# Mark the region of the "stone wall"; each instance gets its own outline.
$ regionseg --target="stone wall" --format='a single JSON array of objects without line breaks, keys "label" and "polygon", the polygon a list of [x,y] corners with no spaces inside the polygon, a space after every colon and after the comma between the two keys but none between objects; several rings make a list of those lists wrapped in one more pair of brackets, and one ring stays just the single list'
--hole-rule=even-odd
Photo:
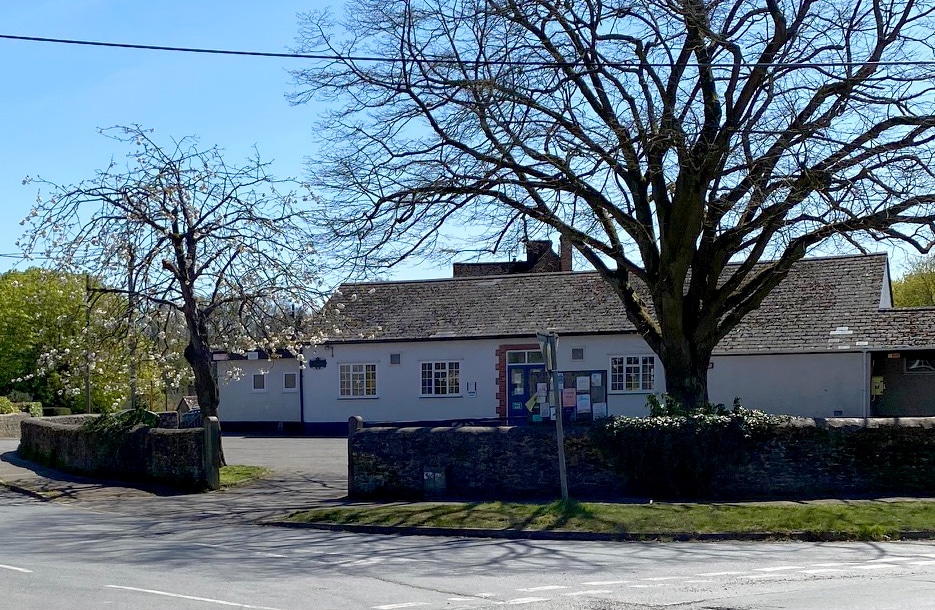
[{"label": "stone wall", "polygon": [[20,423],[30,417],[28,413],[18,413],[14,414],[4,414],[0,415],[0,438],[10,438],[15,439],[20,438]]},{"label": "stone wall", "polygon": [[[776,498],[853,497],[868,495],[935,495],[935,418],[864,420],[797,419],[744,442],[739,452],[735,446],[725,456],[711,455],[716,465],[693,463],[679,455],[680,449],[648,431],[645,449],[630,446],[629,455],[652,454],[657,461],[679,463],[677,476],[686,481],[705,478],[705,486],[682,485],[691,492],[680,493],[678,485],[654,488],[644,475],[648,461],[641,462],[641,473],[628,472],[629,466],[605,446],[600,447],[589,428],[572,427],[566,431],[565,448],[570,496],[582,499],[637,497],[750,500]],[[438,495],[443,497],[515,499],[559,496],[559,485],[554,428],[543,426],[514,427],[390,428],[358,428],[349,438],[349,495],[353,498],[375,497],[409,499]],[[667,462],[658,465],[661,473],[672,474]]]},{"label": "stone wall", "polygon": [[159,483],[187,490],[201,490],[209,487],[210,473],[206,473],[205,446],[205,429],[158,429],[140,428],[128,433],[117,433],[85,430],[79,423],[63,423],[63,418],[29,419],[23,423],[19,452],[24,458],[66,471],[137,482]]},{"label": "stone wall", "polygon": [[[557,465],[557,446],[553,430],[545,427],[465,427],[447,428],[366,428],[356,432],[349,439],[349,496],[354,497],[420,498],[424,496],[426,478],[444,478],[443,491],[437,487],[439,494],[449,497],[492,498],[521,498],[557,494],[560,487]],[[566,433],[565,449],[570,494],[577,497],[615,496],[622,492],[618,479],[607,461],[588,439],[588,429],[570,428]]]}]

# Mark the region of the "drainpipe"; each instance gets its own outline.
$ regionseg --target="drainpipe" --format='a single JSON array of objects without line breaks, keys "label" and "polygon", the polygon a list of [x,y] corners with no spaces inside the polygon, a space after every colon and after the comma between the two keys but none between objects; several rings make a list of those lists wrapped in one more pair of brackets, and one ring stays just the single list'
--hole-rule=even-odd
[{"label": "drainpipe", "polygon": [[[301,361],[299,364],[298,376],[299,394],[300,418],[300,425],[302,430],[302,434],[305,435],[304,399],[304,368]],[[299,350],[299,355],[304,355],[304,345]]]},{"label": "drainpipe", "polygon": [[862,350],[863,370],[863,379],[862,390],[864,427],[866,428],[868,424],[869,414],[870,394],[869,396],[870,370],[871,362],[869,353],[866,349]]}]

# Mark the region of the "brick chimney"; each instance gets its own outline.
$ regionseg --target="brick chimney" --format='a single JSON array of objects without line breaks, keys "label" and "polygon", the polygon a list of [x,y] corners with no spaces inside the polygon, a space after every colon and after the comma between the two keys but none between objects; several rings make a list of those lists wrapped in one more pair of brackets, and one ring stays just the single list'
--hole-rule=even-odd
[{"label": "brick chimney", "polygon": [[526,261],[531,265],[533,265],[541,259],[545,254],[551,250],[552,245],[549,240],[528,240],[526,243]]},{"label": "brick chimney", "polygon": [[559,237],[560,253],[560,266],[559,271],[572,271],[572,259],[573,249],[570,241],[564,237]]}]

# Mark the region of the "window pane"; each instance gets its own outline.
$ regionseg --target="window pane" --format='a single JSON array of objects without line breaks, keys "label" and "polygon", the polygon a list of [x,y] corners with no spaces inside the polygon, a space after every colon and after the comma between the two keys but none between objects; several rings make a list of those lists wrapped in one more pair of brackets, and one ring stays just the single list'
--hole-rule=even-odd
[{"label": "window pane", "polygon": [[611,360],[611,372],[610,389],[613,391],[621,391],[625,389],[623,359],[618,357],[613,357]]},{"label": "window pane", "polygon": [[447,375],[447,371],[440,371],[436,370],[434,377],[434,394],[439,394],[439,395],[447,393],[446,381]]},{"label": "window pane", "polygon": [[654,386],[654,357],[643,357],[642,362],[642,371],[641,390],[652,390]]},{"label": "window pane", "polygon": [[448,393],[452,394],[456,394],[460,393],[459,370],[459,362],[449,362],[448,381]]},{"label": "window pane", "polygon": [[507,357],[508,363],[513,364],[522,364],[526,362],[526,352],[508,352]]},{"label": "window pane", "polygon": [[539,351],[530,351],[527,355],[527,363],[543,363],[543,354]]},{"label": "window pane", "polygon": [[376,364],[366,364],[365,379],[365,395],[370,396],[376,396]]},{"label": "window pane", "polygon": [[421,366],[421,393],[424,395],[428,395],[432,394],[433,366],[431,363],[423,363]]},{"label": "window pane", "polygon": [[284,376],[284,389],[296,389],[297,385],[297,375],[294,373],[286,373]]}]

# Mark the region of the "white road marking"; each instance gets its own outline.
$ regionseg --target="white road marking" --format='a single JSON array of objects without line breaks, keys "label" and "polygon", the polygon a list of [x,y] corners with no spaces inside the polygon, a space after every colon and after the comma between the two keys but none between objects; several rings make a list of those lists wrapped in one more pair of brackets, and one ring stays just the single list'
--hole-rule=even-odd
[{"label": "white road marking", "polygon": [[879,569],[894,568],[898,568],[898,565],[881,563],[874,563],[876,564],[871,564],[856,566],[854,566],[854,569],[868,570]]},{"label": "white road marking", "polygon": [[632,584],[627,586],[629,587],[627,588],[645,588],[660,587],[663,585],[659,584]]},{"label": "white road marking", "polygon": [[651,577],[640,579],[646,581],[659,581],[676,580],[680,580],[688,578],[687,576],[670,576],[668,577]]},{"label": "white road marking", "polygon": [[777,578],[781,576],[780,574],[770,573],[765,574],[759,574],[749,575],[751,574],[743,575],[739,575],[738,578],[750,580],[760,579]]},{"label": "white road marking", "polygon": [[613,580],[611,581],[591,581],[581,583],[587,586],[604,586],[622,584],[629,582],[628,580]]},{"label": "white road marking", "polygon": [[450,597],[446,600],[449,601],[459,602],[464,601],[475,601],[478,599],[474,597]]},{"label": "white road marking", "polygon": [[517,591],[530,592],[544,591],[553,590],[566,589],[570,587],[558,585],[544,585],[540,586],[525,588],[518,588]]},{"label": "white road marking", "polygon": [[824,563],[812,564],[811,567],[830,567],[851,566],[855,564],[852,562],[832,562],[828,563]]},{"label": "white road marking", "polygon": [[603,589],[592,589],[588,590],[583,590],[571,592],[563,593],[563,595],[568,596],[579,596],[594,595],[609,594],[613,592],[611,590]]},{"label": "white road marking", "polygon": [[533,597],[526,597],[524,598],[517,598],[501,602],[497,602],[498,604],[509,605],[520,605],[540,602],[549,601],[549,598]]},{"label": "white road marking", "polygon": [[0,569],[4,569],[24,573],[32,573],[32,571],[27,569],[13,566],[0,564]]},{"label": "white road marking", "polygon": [[921,560],[923,561],[918,561],[910,562],[909,565],[914,565],[918,566],[927,565],[935,565],[935,560]]},{"label": "white road marking", "polygon": [[776,567],[756,568],[755,571],[764,572],[772,572],[794,570],[800,570],[804,568],[804,566],[774,566]]},{"label": "white road marking", "polygon": [[104,587],[108,588],[124,590],[151,594],[180,599],[184,599],[234,607],[256,610],[280,610],[275,608],[237,603],[214,599],[173,593],[162,591],[115,585],[107,585]]},{"label": "white road marking", "polygon": [[808,574],[819,574],[826,573],[843,572],[846,570],[839,568],[818,568],[816,569],[803,570],[799,573]]},{"label": "white road marking", "polygon": [[744,572],[734,571],[723,571],[721,572],[699,573],[695,576],[705,577],[714,576],[720,576],[737,575],[744,574]]},{"label": "white road marking", "polygon": [[870,563],[874,564],[879,563],[891,563],[907,561],[914,559],[914,557],[893,557],[891,558],[884,558],[868,560],[866,563]]},{"label": "white road marking", "polygon": [[690,584],[695,584],[710,583],[715,582],[712,580],[688,580],[684,582],[687,584],[692,583]]},{"label": "white road marking", "polygon": [[384,605],[374,606],[373,608],[376,610],[393,610],[397,609],[431,605],[426,602],[407,602],[405,603],[390,604]]}]

